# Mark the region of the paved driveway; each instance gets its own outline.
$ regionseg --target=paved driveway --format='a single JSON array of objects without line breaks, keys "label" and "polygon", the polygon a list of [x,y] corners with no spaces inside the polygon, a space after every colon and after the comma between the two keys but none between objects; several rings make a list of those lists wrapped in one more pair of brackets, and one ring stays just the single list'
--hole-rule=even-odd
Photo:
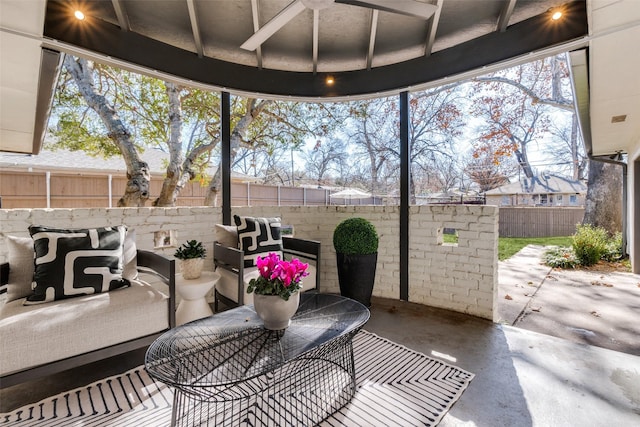
[{"label": "paved driveway", "polygon": [[498,322],[566,339],[574,342],[588,344],[636,355],[640,355],[640,275],[629,273],[552,269],[542,264],[541,258],[546,248],[539,246],[529,245],[508,260],[499,262]]}]

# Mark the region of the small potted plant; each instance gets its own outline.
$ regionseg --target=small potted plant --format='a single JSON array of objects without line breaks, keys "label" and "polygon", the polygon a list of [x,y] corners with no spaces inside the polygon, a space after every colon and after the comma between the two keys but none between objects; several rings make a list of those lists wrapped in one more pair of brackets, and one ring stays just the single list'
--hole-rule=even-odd
[{"label": "small potted plant", "polygon": [[354,217],[343,221],[335,228],[333,236],[333,244],[336,251],[338,274],[341,295],[351,298],[369,307],[375,279],[379,238],[373,224],[364,218]]},{"label": "small potted plant", "polygon": [[196,240],[189,240],[176,250],[174,257],[181,260],[180,267],[184,279],[196,279],[200,277],[203,268],[203,264],[206,254],[206,250],[202,243]]},{"label": "small potted plant", "polygon": [[270,253],[265,257],[257,257],[256,263],[260,276],[250,280],[247,290],[248,293],[254,293],[254,308],[259,317],[263,320],[266,329],[279,330],[287,328],[291,318],[297,310],[299,303],[299,291],[302,287],[301,280],[308,275],[307,269],[309,265],[295,258],[290,261],[281,260],[278,254]]}]

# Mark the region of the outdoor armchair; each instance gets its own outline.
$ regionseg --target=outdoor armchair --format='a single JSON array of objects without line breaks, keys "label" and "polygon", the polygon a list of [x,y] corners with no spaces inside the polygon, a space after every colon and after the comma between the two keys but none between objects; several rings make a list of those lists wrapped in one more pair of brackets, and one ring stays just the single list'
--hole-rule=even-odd
[{"label": "outdoor armchair", "polygon": [[[247,294],[247,287],[250,280],[258,277],[259,273],[256,267],[244,267],[244,252],[239,249],[225,246],[216,240],[214,244],[214,268],[221,276],[215,287],[215,298],[214,305],[215,311],[219,312],[219,302],[222,301],[225,305],[230,307],[248,304],[253,304],[253,294]],[[320,264],[321,242],[290,237],[282,237],[284,255],[285,259],[298,258],[303,262],[309,263],[308,276],[303,279],[303,292],[311,290],[318,291],[320,287],[318,269]]]}]

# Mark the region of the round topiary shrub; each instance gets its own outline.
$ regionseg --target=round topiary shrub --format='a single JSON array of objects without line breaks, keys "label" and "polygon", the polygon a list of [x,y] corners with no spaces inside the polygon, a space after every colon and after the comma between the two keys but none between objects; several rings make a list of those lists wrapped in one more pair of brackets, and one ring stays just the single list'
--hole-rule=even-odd
[{"label": "round topiary shrub", "polygon": [[376,230],[373,224],[364,218],[354,217],[343,221],[335,228],[333,236],[333,244],[337,253],[349,255],[360,255],[373,254],[377,252],[379,240]]}]

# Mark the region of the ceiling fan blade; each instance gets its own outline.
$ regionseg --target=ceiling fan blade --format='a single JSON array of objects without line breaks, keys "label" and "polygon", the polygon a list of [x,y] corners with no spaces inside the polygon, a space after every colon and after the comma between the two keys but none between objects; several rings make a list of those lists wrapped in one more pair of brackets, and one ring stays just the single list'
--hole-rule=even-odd
[{"label": "ceiling fan blade", "polygon": [[373,9],[401,14],[420,18],[424,19],[428,19],[436,12],[438,7],[434,5],[413,0],[334,0],[338,3],[360,6]]},{"label": "ceiling fan blade", "polygon": [[273,18],[269,21],[244,42],[240,47],[245,50],[254,51],[270,37],[292,19],[304,10],[305,10],[305,7],[301,0],[295,0],[282,10]]}]

